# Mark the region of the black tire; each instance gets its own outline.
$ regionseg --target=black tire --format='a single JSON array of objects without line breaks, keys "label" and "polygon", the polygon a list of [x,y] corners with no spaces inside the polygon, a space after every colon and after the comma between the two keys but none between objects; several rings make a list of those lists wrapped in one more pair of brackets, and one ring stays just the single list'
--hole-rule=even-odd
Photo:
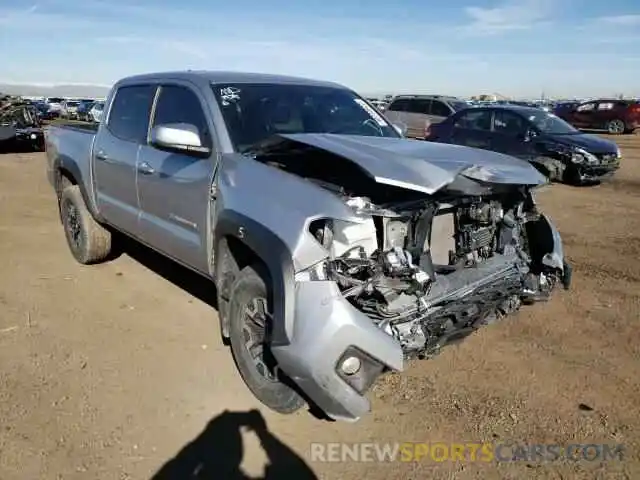
[{"label": "black tire", "polygon": [[627,130],[626,126],[623,120],[619,119],[614,119],[607,122],[606,127],[608,133],[614,135],[624,134]]},{"label": "black tire", "polygon": [[106,259],[111,251],[112,238],[111,233],[98,223],[87,209],[79,187],[75,185],[67,185],[62,192],[60,199],[60,214],[68,245],[73,256],[80,264],[89,264],[98,263]]},{"label": "black tire", "polygon": [[[305,404],[305,400],[288,384],[288,380],[278,369],[267,345],[263,342],[264,336],[260,340],[260,334],[251,330],[260,331],[259,324],[249,317],[249,313],[260,313],[258,308],[252,308],[258,303],[262,303],[264,310],[269,311],[268,301],[269,291],[263,278],[253,267],[245,267],[239,274],[231,288],[229,312],[229,339],[234,360],[242,378],[249,389],[260,402],[272,410],[282,414],[290,414],[298,410]],[[247,346],[249,342],[261,345],[262,353],[258,355],[259,361],[254,358],[248,349],[255,345]],[[263,321],[263,336],[269,326],[268,321]]]}]

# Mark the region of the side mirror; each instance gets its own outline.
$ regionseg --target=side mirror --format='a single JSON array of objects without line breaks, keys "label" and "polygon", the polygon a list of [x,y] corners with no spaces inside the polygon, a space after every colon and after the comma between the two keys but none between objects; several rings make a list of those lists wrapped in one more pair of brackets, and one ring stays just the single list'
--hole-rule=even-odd
[{"label": "side mirror", "polygon": [[533,138],[537,136],[537,133],[533,130],[528,130],[526,131],[520,135],[521,140],[525,142],[530,142]]},{"label": "side mirror", "polygon": [[210,154],[210,149],[204,145],[197,129],[194,125],[183,123],[176,123],[172,124],[164,124],[155,126],[151,131],[150,140],[151,145],[162,150],[174,151],[197,156],[201,156]]},{"label": "side mirror", "polygon": [[403,137],[405,136],[408,129],[407,125],[403,123],[394,123],[393,126],[396,131]]}]

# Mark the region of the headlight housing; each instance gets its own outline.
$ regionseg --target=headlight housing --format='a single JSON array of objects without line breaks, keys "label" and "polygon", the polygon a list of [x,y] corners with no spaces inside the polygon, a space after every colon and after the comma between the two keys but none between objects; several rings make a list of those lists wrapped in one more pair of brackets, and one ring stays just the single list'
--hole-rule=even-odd
[{"label": "headlight housing", "polygon": [[580,163],[584,163],[593,164],[599,161],[597,157],[591,153],[581,148],[576,148],[572,154],[571,159],[572,162],[577,164]]}]

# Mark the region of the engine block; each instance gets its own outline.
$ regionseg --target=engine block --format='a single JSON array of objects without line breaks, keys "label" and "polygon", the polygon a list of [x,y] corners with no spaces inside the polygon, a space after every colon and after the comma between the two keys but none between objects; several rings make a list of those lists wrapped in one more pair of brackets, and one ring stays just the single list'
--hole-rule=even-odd
[{"label": "engine block", "polygon": [[497,203],[491,202],[475,203],[459,208],[455,215],[455,227],[456,249],[450,253],[450,265],[457,265],[461,263],[472,264],[492,256],[497,246],[498,222],[502,219],[503,213],[501,206]]}]

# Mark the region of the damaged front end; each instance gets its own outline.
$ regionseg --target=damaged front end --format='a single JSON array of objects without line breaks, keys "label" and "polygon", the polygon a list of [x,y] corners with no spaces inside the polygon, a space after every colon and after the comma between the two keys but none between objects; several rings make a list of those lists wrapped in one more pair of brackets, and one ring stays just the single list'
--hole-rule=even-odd
[{"label": "damaged front end", "polygon": [[16,147],[27,147],[28,149],[41,150],[44,148],[44,136],[41,124],[36,110],[34,106],[17,97],[4,96],[6,97],[0,97],[0,146],[5,146],[11,144]]},{"label": "damaged front end", "polygon": [[[557,284],[569,288],[570,270],[564,259],[561,237],[549,219],[537,209],[531,190],[545,181],[528,163],[497,156],[491,161],[469,163],[464,157],[471,150],[453,146],[416,146],[413,141],[384,139],[364,140],[344,137],[292,135],[253,154],[255,159],[304,178],[339,197],[352,213],[349,219],[320,215],[308,220],[306,233],[325,252],[322,259],[296,272],[295,320],[292,343],[272,349],[285,372],[333,418],[356,419],[370,408],[364,394],[384,370],[401,370],[403,359],[432,357],[445,345],[465,337],[478,328],[517,311],[521,305],[547,299]],[[380,162],[388,149],[397,150],[404,147],[404,155],[388,165]],[[408,176],[412,169],[418,181],[411,183]],[[443,153],[458,160],[442,161]],[[362,142],[368,142],[368,148],[355,148]],[[386,143],[383,148],[370,142]],[[430,184],[425,179],[437,179]]]},{"label": "damaged front end", "polygon": [[561,241],[556,229],[546,216],[537,210],[530,192],[523,188],[514,191],[491,195],[439,195],[434,198],[399,204],[374,205],[367,199],[358,197],[345,200],[360,214],[369,216],[359,225],[329,219],[317,220],[310,224],[310,232],[328,250],[328,258],[296,276],[298,281],[329,280],[337,284],[342,296],[360,311],[366,314],[376,326],[398,341],[406,358],[432,356],[444,345],[467,335],[479,327],[518,310],[521,304],[547,299],[558,282],[569,287],[570,271],[563,258]]}]

